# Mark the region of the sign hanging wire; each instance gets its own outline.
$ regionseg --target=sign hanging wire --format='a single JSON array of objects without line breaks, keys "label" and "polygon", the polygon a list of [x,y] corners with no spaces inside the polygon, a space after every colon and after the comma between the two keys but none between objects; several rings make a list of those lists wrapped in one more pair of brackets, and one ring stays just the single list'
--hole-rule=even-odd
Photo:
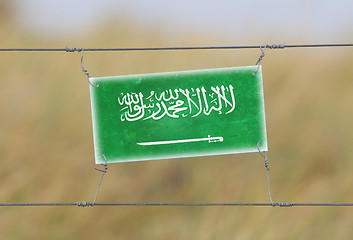
[{"label": "sign hanging wire", "polygon": [[81,52],[82,50],[81,63],[81,67],[83,72],[87,77],[87,79],[90,85],[94,87],[99,87],[99,84],[95,85],[96,84],[91,83],[90,78],[90,76],[87,70],[84,68],[83,63],[84,54],[84,50],[82,47]]},{"label": "sign hanging wire", "polygon": [[275,203],[274,205],[272,199],[271,195],[270,184],[269,173],[270,169],[269,168],[269,164],[268,159],[265,152],[261,152],[260,148],[260,144],[262,143],[258,142],[257,147],[260,154],[265,160],[265,165],[267,177],[268,193],[270,201],[273,206],[275,206]]},{"label": "sign hanging wire", "polygon": [[257,68],[255,72],[253,72],[253,76],[254,74],[255,76],[258,71],[260,67],[260,63],[265,55],[265,52],[267,45],[264,47],[264,50],[260,45],[261,54],[258,60],[255,65],[257,65]]},{"label": "sign hanging wire", "polygon": [[97,198],[98,192],[104,176],[107,171],[108,167],[107,167],[108,165],[107,160],[104,154],[102,154],[103,159],[104,157],[105,163],[101,165],[105,166],[104,167],[104,169],[103,170],[96,168],[94,168],[98,171],[102,172],[102,177],[101,175],[100,181],[97,188],[95,195],[94,200],[92,204],[92,206],[94,206]]}]

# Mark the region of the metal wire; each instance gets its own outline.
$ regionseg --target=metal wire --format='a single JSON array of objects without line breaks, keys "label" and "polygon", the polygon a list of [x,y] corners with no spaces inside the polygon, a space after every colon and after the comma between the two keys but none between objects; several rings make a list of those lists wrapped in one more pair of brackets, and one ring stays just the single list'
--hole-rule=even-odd
[{"label": "metal wire", "polygon": [[179,207],[198,206],[202,207],[215,206],[247,207],[254,207],[258,206],[265,207],[353,207],[353,203],[294,203],[290,202],[276,203],[273,204],[269,203],[100,203],[80,202],[75,203],[4,203],[0,204],[0,207],[31,207],[48,206],[46,207],[55,206],[70,206],[87,207],[92,206],[90,207],[97,206],[157,206],[155,207],[162,206],[174,206]]},{"label": "metal wire", "polygon": [[268,190],[268,194],[270,201],[270,202],[274,207],[274,204],[272,200],[270,186],[270,180],[269,173],[270,169],[269,168],[269,164],[268,159],[265,152],[261,152],[260,147],[261,143],[259,142],[258,141],[257,147],[260,154],[265,160],[265,164],[267,179]]},{"label": "metal wire", "polygon": [[235,46],[207,46],[185,47],[148,47],[144,48],[140,47],[134,48],[0,48],[0,51],[7,52],[17,51],[18,52],[81,52],[82,50],[87,51],[161,51],[184,50],[212,50],[243,49],[251,49],[266,48],[273,49],[296,48],[306,48],[329,47],[353,47],[353,43],[342,44],[334,43],[332,44],[301,44],[289,45],[283,44],[261,45]]},{"label": "metal wire", "polygon": [[108,167],[107,167],[108,165],[107,160],[104,154],[102,154],[103,159],[104,157],[105,163],[101,165],[105,166],[104,167],[104,169],[103,170],[96,168],[94,168],[98,171],[102,172],[102,174],[97,188],[96,191],[93,203],[92,202],[92,206],[94,206],[97,198],[98,192],[104,176],[107,171]]},{"label": "metal wire", "polygon": [[81,52],[82,50],[81,63],[81,67],[82,71],[87,77],[87,79],[90,85],[94,87],[99,87],[99,84],[96,85],[91,82],[90,79],[90,75],[86,69],[85,69],[83,65],[84,53],[84,49],[71,48],[67,48],[67,51],[70,52],[76,51]]},{"label": "metal wire", "polygon": [[[96,203],[97,194],[106,170],[106,163],[104,170],[98,170],[103,172],[95,196],[93,203],[87,202],[65,203],[0,203],[0,207],[16,207],[59,206],[76,206],[80,207],[107,206],[202,206],[244,206],[285,207],[344,207],[353,206],[353,203],[304,203],[282,202],[273,203],[271,197],[269,181],[269,169],[266,155],[264,155],[259,151],[261,155],[265,158],[265,166],[267,169],[267,176],[269,197],[271,203]],[[81,63],[82,69],[89,79],[89,75],[82,65],[83,55],[84,51],[161,51],[184,50],[216,50],[239,49],[273,49],[296,48],[307,48],[330,47],[353,47],[353,43],[348,44],[306,44],[302,45],[298,44],[294,45],[279,44],[265,45],[235,46],[215,46],[193,47],[159,47],[137,48],[57,48],[0,48],[0,52],[82,52]],[[263,57],[260,56],[259,63]]]},{"label": "metal wire", "polygon": [[265,48],[260,47],[261,53],[261,55],[260,55],[258,60],[255,65],[257,65],[257,68],[255,72],[253,72],[253,76],[254,74],[255,76],[258,71],[260,67],[260,63],[265,55],[265,51],[267,47],[266,45]]}]

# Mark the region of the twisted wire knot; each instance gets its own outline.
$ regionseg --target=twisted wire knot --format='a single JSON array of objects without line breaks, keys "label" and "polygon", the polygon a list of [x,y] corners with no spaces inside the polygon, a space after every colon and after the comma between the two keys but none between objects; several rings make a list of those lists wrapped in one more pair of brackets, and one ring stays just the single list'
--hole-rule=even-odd
[{"label": "twisted wire knot", "polygon": [[269,164],[268,159],[265,152],[261,152],[260,148],[260,144],[262,143],[258,142],[257,147],[260,154],[265,160],[265,167],[267,171],[266,172],[267,177],[268,193],[270,201],[272,205],[272,206],[276,206],[276,203],[273,203],[271,195],[270,187],[269,170],[270,170],[269,168]]},{"label": "twisted wire knot", "polygon": [[81,68],[83,72],[87,77],[87,79],[90,85],[94,87],[99,87],[99,84],[95,85],[96,84],[91,83],[90,79],[90,75],[86,69],[84,68],[83,63],[84,54],[84,50],[83,48],[78,51],[82,51],[81,62]]},{"label": "twisted wire knot", "polygon": [[285,47],[285,43],[281,44],[278,44],[266,45],[266,48],[273,49],[284,49]]},{"label": "twisted wire knot", "polygon": [[66,47],[65,50],[67,52],[80,52],[84,49],[80,48],[77,48],[73,47],[75,48]]},{"label": "twisted wire knot", "polygon": [[75,204],[79,207],[95,206],[91,203],[89,202],[88,202],[78,202]]},{"label": "twisted wire knot", "polygon": [[269,167],[269,163],[267,157],[265,160],[265,169],[266,167],[269,171],[270,170]]},{"label": "twisted wire knot", "polygon": [[280,202],[282,203],[278,202],[271,205],[274,207],[278,206],[281,207],[291,207],[295,204],[292,202]]},{"label": "twisted wire knot", "polygon": [[265,161],[265,167],[268,171],[270,170],[269,167],[269,162],[267,156],[265,152],[261,152],[260,147],[260,142],[258,142],[257,146],[258,150],[261,155],[265,160],[264,163]]},{"label": "twisted wire knot", "polygon": [[255,72],[253,72],[253,76],[254,74],[255,76],[258,71],[260,67],[260,63],[263,59],[263,58],[265,55],[265,51],[267,48],[272,49],[283,49],[285,48],[285,44],[273,44],[271,45],[265,45],[264,47],[260,46],[261,54],[259,57],[259,58],[255,65],[257,65],[257,68]]}]

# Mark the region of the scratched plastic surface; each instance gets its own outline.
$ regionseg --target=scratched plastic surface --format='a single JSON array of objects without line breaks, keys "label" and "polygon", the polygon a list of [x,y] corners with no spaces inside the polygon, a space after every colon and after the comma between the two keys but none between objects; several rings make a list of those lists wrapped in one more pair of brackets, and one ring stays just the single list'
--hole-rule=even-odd
[{"label": "scratched plastic surface", "polygon": [[99,88],[90,86],[95,155],[96,164],[104,163],[103,153],[109,163],[200,156],[252,152],[258,151],[256,143],[261,142],[260,149],[267,152],[267,143],[264,104],[263,88],[261,67],[256,75],[252,75],[257,66],[163,73],[95,78],[91,78],[92,84],[99,84]]}]

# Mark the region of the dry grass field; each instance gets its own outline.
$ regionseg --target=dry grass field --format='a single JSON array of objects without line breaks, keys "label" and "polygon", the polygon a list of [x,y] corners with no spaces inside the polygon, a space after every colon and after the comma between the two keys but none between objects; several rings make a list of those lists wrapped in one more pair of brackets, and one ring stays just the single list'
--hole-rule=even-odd
[{"label": "dry grass field", "polygon": [[[0,203],[92,201],[101,174],[94,170],[93,140],[91,122],[89,86],[80,68],[80,53],[63,53],[36,52],[30,53],[0,52],[0,151],[1,155],[0,172]],[[263,72],[268,139],[272,197],[277,202],[323,202],[338,203],[353,202],[352,184],[353,180],[353,123],[353,48],[323,48],[319,49],[300,49],[268,50],[263,61]],[[292,208],[264,207],[87,207],[0,207],[0,239],[212,239],[351,239],[353,232],[352,209],[343,207],[298,207]],[[247,154],[114,164],[110,165],[96,202],[268,202],[266,176],[263,158],[257,153]],[[227,50],[218,51],[132,52],[86,52],[84,63],[91,76],[107,76],[254,65],[261,50]],[[123,25],[108,25],[95,32],[88,32],[72,40],[36,36],[25,31],[16,29],[2,18],[0,26],[1,47],[134,47],[219,45],[215,36],[183,36],[173,41],[167,40],[158,29],[142,31],[126,20]]]}]

